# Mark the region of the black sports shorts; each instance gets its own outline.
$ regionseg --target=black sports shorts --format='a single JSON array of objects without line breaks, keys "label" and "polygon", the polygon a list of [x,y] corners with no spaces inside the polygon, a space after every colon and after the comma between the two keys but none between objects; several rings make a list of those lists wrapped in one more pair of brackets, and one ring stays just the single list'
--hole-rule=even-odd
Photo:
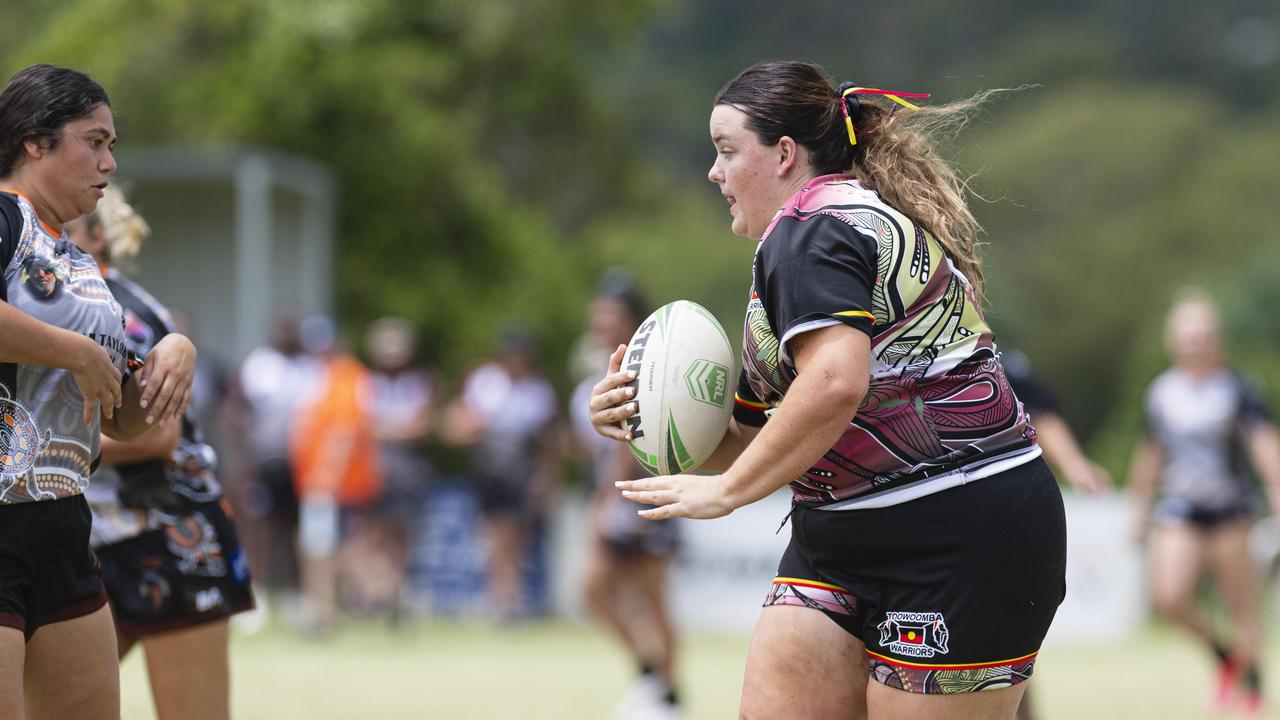
[{"label": "black sports shorts", "polygon": [[141,637],[216,621],[253,607],[248,564],[222,500],[198,504],[172,522],[129,539],[101,547],[97,551],[102,567],[102,574],[118,628],[123,635]]},{"label": "black sports shorts", "polygon": [[0,505],[0,625],[21,630],[28,641],[40,626],[89,615],[105,605],[107,600],[98,571],[98,564],[90,545],[91,513],[83,495],[54,500]]},{"label": "black sports shorts", "polygon": [[1185,524],[1201,532],[1214,531],[1225,525],[1245,521],[1250,521],[1259,514],[1253,498],[1245,497],[1222,507],[1202,507],[1181,498],[1164,498],[1157,503],[1154,510],[1154,516],[1158,525],[1174,525]]},{"label": "black sports shorts", "polygon": [[862,510],[828,511],[796,506],[791,540],[764,605],[794,605],[819,609],[864,643],[872,679],[909,692],[949,694],[1007,687],[1029,679],[1041,644],[1065,592],[1066,537],[1063,504],[1055,478],[1042,460],[1038,459],[997,474],[895,506]]}]

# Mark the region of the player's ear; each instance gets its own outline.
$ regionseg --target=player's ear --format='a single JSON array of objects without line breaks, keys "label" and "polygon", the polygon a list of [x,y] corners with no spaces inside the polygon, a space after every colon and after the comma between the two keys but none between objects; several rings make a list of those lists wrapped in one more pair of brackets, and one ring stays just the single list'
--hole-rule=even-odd
[{"label": "player's ear", "polygon": [[803,148],[792,137],[783,135],[776,145],[778,156],[778,162],[775,174],[779,177],[785,177],[794,170],[800,159]]}]

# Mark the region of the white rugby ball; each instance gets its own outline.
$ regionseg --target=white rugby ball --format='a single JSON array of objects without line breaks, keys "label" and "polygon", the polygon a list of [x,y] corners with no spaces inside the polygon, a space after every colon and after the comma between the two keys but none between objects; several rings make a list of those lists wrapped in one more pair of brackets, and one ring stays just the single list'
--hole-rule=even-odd
[{"label": "white rugby ball", "polygon": [[637,460],[652,473],[660,475],[687,473],[697,468],[716,450],[727,429],[733,406],[736,381],[732,346],[722,326],[710,312],[694,302],[679,300],[659,308],[642,323],[628,344],[621,368],[637,372],[637,379],[629,384],[636,389],[637,412],[621,423],[632,435],[629,445]]}]

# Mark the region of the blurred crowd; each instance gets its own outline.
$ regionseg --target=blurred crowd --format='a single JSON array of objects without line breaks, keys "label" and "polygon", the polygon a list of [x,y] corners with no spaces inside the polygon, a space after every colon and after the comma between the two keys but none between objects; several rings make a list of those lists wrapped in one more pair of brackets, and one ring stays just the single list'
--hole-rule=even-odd
[{"label": "blurred crowd", "polygon": [[[358,343],[343,337],[330,317],[283,314],[275,319],[271,339],[231,368],[202,353],[193,396],[193,410],[210,428],[220,452],[230,499],[264,603],[303,632],[322,634],[331,629],[339,612],[396,619],[406,611],[482,614],[507,622],[546,613],[549,607],[546,534],[554,497],[575,459],[586,461],[591,451],[567,428],[566,402],[539,364],[532,334],[517,322],[504,323],[494,335],[492,355],[477,361],[449,387],[439,373],[423,364],[414,327],[405,318],[384,317],[368,325]],[[588,327],[571,354],[574,381],[603,375],[611,348],[600,345],[598,335],[617,340],[618,329]],[[437,527],[428,527],[432,514],[445,518]]]}]

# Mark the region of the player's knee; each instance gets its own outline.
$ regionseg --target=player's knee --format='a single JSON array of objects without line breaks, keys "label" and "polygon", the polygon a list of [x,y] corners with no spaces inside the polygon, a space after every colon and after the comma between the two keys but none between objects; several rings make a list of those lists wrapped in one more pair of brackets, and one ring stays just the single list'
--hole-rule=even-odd
[{"label": "player's knee", "polygon": [[1152,602],[1154,611],[1162,617],[1175,620],[1186,616],[1190,611],[1190,601],[1183,594],[1171,591],[1158,591],[1153,594]]}]

